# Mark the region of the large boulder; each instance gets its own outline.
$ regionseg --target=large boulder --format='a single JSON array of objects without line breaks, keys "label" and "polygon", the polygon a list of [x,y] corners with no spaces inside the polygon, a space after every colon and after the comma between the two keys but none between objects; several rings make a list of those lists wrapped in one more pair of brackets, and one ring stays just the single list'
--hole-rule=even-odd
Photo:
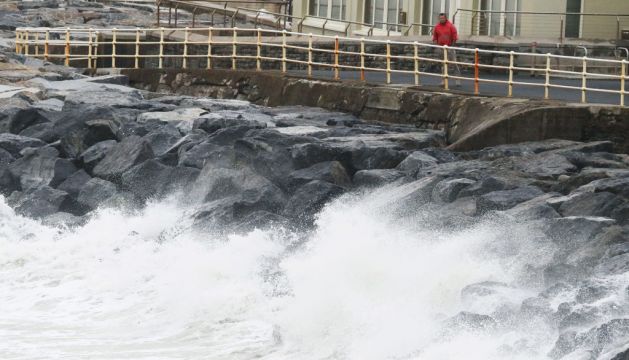
[{"label": "large boulder", "polygon": [[70,160],[58,158],[58,151],[53,148],[46,147],[38,149],[28,149],[23,157],[10,164],[9,168],[14,177],[18,179],[22,190],[26,190],[30,188],[36,188],[42,186],[48,186],[55,187],[60,184],[78,170]]},{"label": "large boulder", "polygon": [[87,149],[91,146],[100,142],[108,140],[116,140],[119,126],[115,121],[104,119],[97,119],[93,120],[84,121],[83,126],[77,127],[62,135],[60,139],[61,141],[61,148],[63,155],[72,158],[76,158]]},{"label": "large boulder", "polygon": [[31,188],[24,192],[15,192],[8,198],[8,202],[12,205],[17,213],[23,215],[39,219],[56,213],[60,211],[74,210],[73,202],[70,196],[65,191],[57,190],[45,185],[37,188]]},{"label": "large boulder", "polygon": [[415,151],[409,155],[397,166],[397,170],[399,170],[408,173],[414,177],[420,169],[433,166],[437,164],[438,160],[434,157],[428,154],[423,151]]},{"label": "large boulder", "polygon": [[200,171],[196,168],[184,167],[173,167],[165,165],[156,160],[151,159],[135,166],[123,173],[121,180],[122,187],[135,195],[142,200],[161,197],[174,190],[188,188],[196,179]]},{"label": "large boulder", "polygon": [[167,124],[159,128],[152,130],[142,138],[149,142],[153,150],[158,157],[168,152],[182,137],[180,132],[173,124]]},{"label": "large boulder", "polygon": [[78,195],[77,200],[78,204],[84,209],[93,210],[104,207],[132,207],[137,205],[136,199],[129,193],[119,191],[117,187],[114,183],[98,178],[91,178],[81,189]]},{"label": "large boulder", "polygon": [[120,178],[123,173],[136,165],[154,157],[154,154],[149,142],[137,136],[129,136],[116,145],[106,154],[105,158],[98,163],[93,171],[94,175],[101,178],[116,182],[120,181]]},{"label": "large boulder", "polygon": [[294,171],[288,175],[288,185],[291,190],[314,180],[320,180],[328,182],[344,188],[351,186],[351,181],[344,166],[339,161],[330,161],[319,163],[307,168]]},{"label": "large boulder", "polygon": [[450,203],[456,200],[460,192],[464,189],[476,183],[475,180],[468,179],[462,178],[464,179],[447,179],[442,181],[437,184],[433,190],[432,196],[432,200],[438,203]]},{"label": "large boulder", "polygon": [[283,215],[292,218],[296,219],[299,223],[308,224],[312,222],[314,217],[323,207],[327,203],[344,192],[344,188],[331,183],[319,180],[314,180],[298,188],[289,199],[286,206],[283,211]]},{"label": "large boulder", "polygon": [[88,181],[89,181],[93,178],[84,170],[82,169],[77,171],[62,182],[57,188],[58,189],[66,192],[73,197],[76,198],[78,197],[80,191]]},{"label": "large boulder", "polygon": [[625,202],[619,197],[611,193],[602,191],[597,193],[591,192],[578,193],[571,196],[559,206],[559,212],[564,216],[583,216],[606,217],[610,217],[614,211],[620,207]]},{"label": "large boulder", "polygon": [[91,146],[79,155],[78,159],[81,164],[86,171],[91,173],[96,165],[103,159],[104,159],[107,154],[118,142],[114,140],[107,140],[105,141],[99,142]]},{"label": "large boulder", "polygon": [[0,148],[5,150],[15,157],[18,157],[21,151],[26,148],[31,147],[35,148],[45,146],[46,143],[39,139],[22,136],[9,133],[2,133],[0,136]]},{"label": "large boulder", "polygon": [[361,170],[355,173],[353,177],[353,182],[355,186],[376,187],[392,183],[397,180],[404,177],[406,175],[404,173],[398,170],[392,169],[374,169],[370,170]]},{"label": "large boulder", "polygon": [[532,186],[527,186],[509,190],[494,191],[483,195],[478,198],[477,203],[478,211],[482,213],[493,210],[506,210],[526,201],[530,200],[543,194],[543,191],[536,187]]}]

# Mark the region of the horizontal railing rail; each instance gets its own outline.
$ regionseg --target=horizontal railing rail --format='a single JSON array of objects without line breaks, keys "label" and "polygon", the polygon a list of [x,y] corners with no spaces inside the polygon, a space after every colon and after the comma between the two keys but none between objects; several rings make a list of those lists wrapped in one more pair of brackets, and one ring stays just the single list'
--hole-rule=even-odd
[{"label": "horizontal railing rail", "polygon": [[[286,73],[289,66],[306,72],[308,76],[313,76],[313,70],[326,69],[332,71],[334,79],[339,79],[342,71],[358,72],[364,82],[367,73],[384,73],[386,83],[392,83],[392,75],[409,76],[415,85],[420,85],[424,76],[442,79],[444,89],[449,90],[451,80],[473,82],[474,94],[479,95],[483,84],[498,84],[505,87],[505,96],[513,97],[515,87],[532,87],[543,88],[543,99],[551,99],[551,91],[568,90],[580,92],[580,101],[587,104],[589,93],[610,94],[618,99],[617,104],[625,106],[628,61],[596,58],[493,50],[442,46],[417,42],[385,40],[339,36],[317,35],[268,29],[210,28],[175,29],[165,28],[139,29],[88,29],[16,28],[15,49],[18,54],[92,69],[98,67],[123,68],[154,67],[160,69],[170,67],[191,68],[194,62],[199,68],[214,69],[222,60],[224,68],[261,70],[270,64]],[[515,78],[518,72],[542,76],[543,82],[527,81]],[[601,64],[617,69],[616,73],[595,73],[588,70]],[[578,84],[558,83],[554,78],[575,78]],[[607,87],[594,87],[591,80],[606,81]],[[487,71],[499,72],[504,78],[484,76]],[[560,62],[572,63],[572,70],[559,67]],[[436,72],[430,70],[428,65],[438,65],[441,69]],[[450,70],[451,66],[465,69],[454,73]],[[178,39],[176,33],[184,37]]]}]

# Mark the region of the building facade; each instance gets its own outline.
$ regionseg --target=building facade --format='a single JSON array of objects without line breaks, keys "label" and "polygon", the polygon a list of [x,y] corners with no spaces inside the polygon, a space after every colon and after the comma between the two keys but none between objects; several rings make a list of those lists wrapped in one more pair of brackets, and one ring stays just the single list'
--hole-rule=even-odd
[{"label": "building facade", "polygon": [[432,26],[437,22],[438,14],[442,12],[449,14],[462,35],[498,36],[548,39],[561,38],[615,39],[621,30],[629,27],[629,0],[422,0],[293,0],[293,15],[303,19],[303,30],[315,32],[324,28],[327,33],[346,32],[356,35],[364,34],[366,30],[373,28],[375,34],[383,33],[410,35],[428,35]]}]

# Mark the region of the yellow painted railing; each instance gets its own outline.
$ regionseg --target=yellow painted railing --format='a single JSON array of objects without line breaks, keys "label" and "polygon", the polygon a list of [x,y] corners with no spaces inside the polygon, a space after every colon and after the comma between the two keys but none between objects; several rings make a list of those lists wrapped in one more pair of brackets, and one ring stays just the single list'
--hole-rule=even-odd
[{"label": "yellow painted railing", "polygon": [[[359,72],[361,80],[365,80],[365,73],[385,73],[386,83],[392,83],[392,74],[405,74],[413,77],[415,85],[420,85],[422,77],[436,77],[441,79],[445,90],[449,89],[452,81],[471,81],[474,85],[474,94],[481,94],[481,84],[499,84],[506,87],[506,96],[513,96],[515,87],[543,87],[545,99],[551,99],[551,90],[567,90],[581,92],[581,102],[587,103],[589,93],[603,93],[617,96],[619,106],[625,106],[627,61],[586,57],[575,57],[549,54],[525,53],[441,46],[423,43],[308,34],[266,29],[211,28],[96,29],[48,28],[16,28],[15,50],[17,54],[49,60],[63,61],[64,65],[91,68],[98,66],[98,60],[105,59],[112,68],[144,66],[142,59],[157,59],[156,68],[165,68],[165,59],[181,59],[177,66],[189,69],[191,59],[199,59],[207,69],[212,69],[216,59],[231,60],[231,69],[244,68],[263,71],[263,62],[276,64],[285,73],[290,65],[302,67],[311,77],[314,69],[331,69],[335,79],[339,79],[341,70]],[[543,76],[544,82],[516,80],[516,72]],[[481,70],[502,73],[505,79],[481,76]],[[579,86],[558,83],[554,78],[570,78],[579,82]],[[441,71],[433,72],[422,69],[423,64],[436,64],[441,66]],[[592,72],[591,68],[602,67],[612,69],[611,73]],[[592,87],[592,80],[605,81],[606,87]],[[483,59],[503,59],[500,63],[484,63]],[[458,67],[467,71],[454,73],[448,67]],[[406,69],[395,65],[407,62]],[[118,50],[125,46],[124,54]],[[563,62],[571,66],[558,66]],[[241,51],[248,46],[249,52]],[[375,50],[368,52],[369,45]],[[153,52],[146,50],[150,46]]]}]

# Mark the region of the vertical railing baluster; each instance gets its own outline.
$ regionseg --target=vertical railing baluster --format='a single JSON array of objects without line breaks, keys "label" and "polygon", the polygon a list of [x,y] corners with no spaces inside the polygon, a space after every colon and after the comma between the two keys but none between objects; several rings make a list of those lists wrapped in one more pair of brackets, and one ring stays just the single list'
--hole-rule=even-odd
[{"label": "vertical railing baluster", "polygon": [[114,28],[112,30],[112,50],[111,54],[112,60],[112,68],[116,69],[116,48],[117,34],[117,30],[118,29]]},{"label": "vertical railing baluster", "polygon": [[544,99],[549,99],[550,76],[551,64],[551,54],[547,52],[546,59],[545,82],[545,86],[544,84],[545,90]]},{"label": "vertical railing baluster", "polygon": [[335,80],[339,80],[340,76],[339,69],[339,39],[338,34],[335,38],[334,57],[334,78]]},{"label": "vertical railing baluster", "polygon": [[475,50],[474,59],[475,63],[474,64],[474,93],[475,95],[479,95],[479,82],[480,84],[479,77],[480,68],[479,63],[479,50],[477,47]]},{"label": "vertical railing baluster", "polygon": [[587,89],[587,58],[585,55],[582,60],[582,83],[581,96],[581,100],[582,104],[587,102],[587,97],[586,93]]},{"label": "vertical railing baluster", "polygon": [[93,67],[95,70],[98,66],[98,59],[99,37],[99,33],[97,30],[94,35],[94,42],[93,63]]},{"label": "vertical railing baluster", "polygon": [[164,52],[164,29],[162,26],[160,29],[160,38],[159,53],[158,64],[158,68],[161,69],[163,68]]},{"label": "vertical railing baluster", "polygon": [[45,33],[44,53],[44,57],[45,61],[48,61],[49,59],[49,30],[47,29]]},{"label": "vertical railing baluster", "polygon": [[92,36],[92,29],[90,28],[88,32],[88,61],[87,65],[88,69],[91,69],[92,67],[92,53],[93,49]]},{"label": "vertical railing baluster", "polygon": [[30,35],[28,30],[26,30],[25,33],[25,39],[23,39],[24,41],[25,56],[28,56],[29,54],[29,43]]},{"label": "vertical railing baluster", "polygon": [[386,47],[386,83],[389,84],[391,83],[391,51],[390,40],[387,40]]},{"label": "vertical railing baluster", "polygon": [[39,32],[36,32],[35,35],[35,57],[38,58],[39,56]]},{"label": "vertical railing baluster", "polygon": [[444,44],[443,49],[443,61],[442,72],[444,88],[445,90],[449,90],[448,67],[448,46]]},{"label": "vertical railing baluster", "polygon": [[621,63],[621,76],[620,80],[621,84],[620,97],[620,106],[623,107],[625,106],[625,87],[627,66],[627,61],[623,59]]},{"label": "vertical railing baluster", "polygon": [[414,82],[416,86],[420,85],[419,61],[419,45],[417,41],[416,40],[413,44],[414,48]]},{"label": "vertical railing baluster", "polygon": [[261,40],[261,30],[259,27],[257,30],[257,48],[256,65],[256,69],[257,71],[261,71],[261,47],[262,49]]},{"label": "vertical railing baluster", "polygon": [[140,47],[140,29],[136,27],[135,51],[135,55],[134,60],[135,60],[134,65],[137,70],[139,67]]},{"label": "vertical railing baluster", "polygon": [[188,45],[189,33],[189,29],[187,26],[184,31],[184,43],[183,52],[182,67],[183,69],[187,69],[188,65]]},{"label": "vertical railing baluster", "polygon": [[308,68],[307,73],[308,71],[308,77],[312,77],[312,72],[313,52],[313,37],[312,33],[309,34],[308,43]]},{"label": "vertical railing baluster", "polygon": [[232,50],[232,70],[236,70],[237,66],[237,62],[236,58],[237,54],[237,28],[234,27],[233,30]]},{"label": "vertical railing baluster", "polygon": [[284,29],[282,32],[282,72],[285,73],[287,72],[287,38],[286,40],[287,35],[287,31]]},{"label": "vertical railing baluster", "polygon": [[509,59],[509,72],[508,93],[508,97],[512,97],[513,95],[513,87],[514,67],[514,52],[510,50]]},{"label": "vertical railing baluster", "polygon": [[361,37],[360,46],[360,65],[361,69],[360,74],[360,79],[361,81],[365,81],[365,39]]},{"label": "vertical railing baluster", "polygon": [[207,68],[209,71],[212,67],[212,31],[213,33],[212,27],[209,27],[208,30],[208,34],[207,61]]},{"label": "vertical railing baluster", "polygon": [[70,62],[70,35],[69,28],[66,28],[65,39],[65,66],[69,66]]}]

